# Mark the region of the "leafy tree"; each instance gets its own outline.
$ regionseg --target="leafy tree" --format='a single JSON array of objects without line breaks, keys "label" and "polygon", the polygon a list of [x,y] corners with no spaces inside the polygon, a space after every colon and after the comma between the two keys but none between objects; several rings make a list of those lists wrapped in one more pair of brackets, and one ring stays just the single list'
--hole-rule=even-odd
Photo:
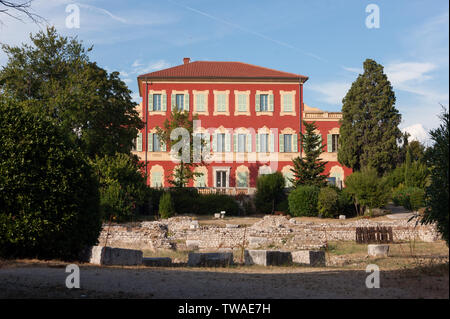
[{"label": "leafy tree", "polygon": [[440,117],[442,122],[437,129],[430,131],[431,139],[435,142],[430,148],[428,154],[428,162],[431,169],[431,184],[426,190],[426,210],[422,222],[426,224],[436,222],[438,230],[442,235],[443,239],[449,244],[449,141],[450,137],[449,132],[449,114],[448,110],[444,110]]},{"label": "leafy tree", "polygon": [[2,49],[8,56],[8,62],[0,72],[0,94],[7,94],[19,101],[25,102],[24,107],[34,112],[43,114],[63,127],[71,136],[87,155],[93,158],[97,155],[113,155],[117,152],[124,153],[129,153],[131,149],[133,140],[143,125],[135,108],[135,104],[131,99],[130,91],[124,82],[120,80],[118,71],[109,74],[95,63],[90,61],[88,55],[92,48],[85,49],[82,43],[75,38],[60,37],[54,27],[50,27],[46,30],[30,36],[32,45],[25,44],[16,47],[3,44]]},{"label": "leafy tree", "polygon": [[308,123],[310,122],[302,121],[305,128],[305,134],[300,133],[302,148],[305,153],[305,157],[298,157],[293,160],[293,164],[294,168],[292,170],[294,177],[292,180],[294,187],[302,185],[313,185],[321,187],[327,185],[327,175],[323,174],[327,162],[321,161],[320,156],[322,154],[324,145],[322,143],[321,136],[315,133],[317,129],[315,122]]},{"label": "leafy tree", "polygon": [[383,66],[368,58],[364,63],[364,73],[359,75],[344,98],[342,107],[343,117],[341,121],[338,158],[339,162],[356,171],[368,166],[375,168],[380,176],[394,168],[399,157],[399,148],[398,143],[402,139],[402,134],[398,127],[401,121],[401,116],[395,106],[396,99],[392,86],[383,71]]},{"label": "leafy tree", "polygon": [[99,180],[100,188],[100,199],[102,215],[105,220],[111,219],[119,221],[125,221],[131,218],[136,208],[144,202],[147,192],[146,178],[142,173],[142,164],[139,164],[137,157],[121,153],[117,153],[113,156],[105,156],[101,158],[97,156],[95,160],[91,160],[91,164],[94,168]]},{"label": "leafy tree", "polygon": [[40,114],[26,111],[20,103],[5,98],[0,95],[0,139],[2,143],[0,150],[0,256],[14,258],[20,257],[41,258],[57,258],[65,260],[79,259],[81,251],[87,246],[91,246],[96,244],[101,228],[98,185],[93,171],[82,152],[69,138],[66,132]]},{"label": "leafy tree", "polygon": [[359,215],[363,215],[366,211],[366,209],[379,208],[384,206],[388,202],[390,191],[386,178],[380,178],[377,173],[376,169],[368,167],[364,167],[361,171],[355,172],[347,177],[345,181],[346,188],[346,192],[351,195],[355,206],[355,208]]},{"label": "leafy tree", "polygon": [[285,184],[285,180],[282,174],[278,171],[271,174],[267,174],[259,176],[257,180],[257,188],[255,196],[255,205],[258,212],[266,214],[274,212],[278,204],[282,202],[286,197],[284,190]]},{"label": "leafy tree", "polygon": [[318,210],[319,214],[323,217],[327,217],[331,218],[339,213],[339,197],[338,190],[332,187],[324,187],[320,189],[318,197]]},{"label": "leafy tree", "polygon": [[[193,121],[198,119],[197,115],[192,116],[186,111],[173,110],[169,119],[165,120],[162,128],[156,127],[160,142],[170,146],[170,149],[173,150],[175,145],[180,146],[176,153],[172,152],[172,155],[180,162],[171,173],[169,183],[176,187],[186,187],[191,180],[202,175],[202,173],[196,172],[194,171],[196,167],[205,165],[204,157],[194,160],[194,144],[191,138],[193,135]],[[171,134],[177,129],[182,129],[187,134],[183,135],[179,135],[176,139],[171,139]],[[205,141],[201,140],[199,144],[203,147],[205,145]],[[188,156],[182,156],[188,153]]]}]

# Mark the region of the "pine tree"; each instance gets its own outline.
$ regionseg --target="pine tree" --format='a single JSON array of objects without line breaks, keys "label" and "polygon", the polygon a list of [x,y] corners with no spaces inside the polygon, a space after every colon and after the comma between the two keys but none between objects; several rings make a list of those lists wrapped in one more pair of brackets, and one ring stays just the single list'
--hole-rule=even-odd
[{"label": "pine tree", "polygon": [[326,178],[329,176],[323,174],[327,162],[321,161],[320,156],[323,151],[323,146],[321,136],[315,133],[317,127],[314,122],[309,123],[304,121],[303,122],[305,129],[305,134],[300,133],[301,140],[300,141],[305,154],[304,158],[298,157],[293,160],[294,167],[292,170],[294,177],[292,180],[294,187],[301,185],[325,186],[327,182]]},{"label": "pine tree", "polygon": [[341,121],[338,158],[340,163],[357,171],[364,167],[374,167],[380,176],[395,167],[399,157],[399,148],[398,144],[401,140],[402,134],[398,127],[401,121],[401,116],[395,106],[396,99],[392,86],[383,71],[383,66],[368,58],[364,63],[364,73],[360,74],[347,93],[343,100],[343,117]]}]

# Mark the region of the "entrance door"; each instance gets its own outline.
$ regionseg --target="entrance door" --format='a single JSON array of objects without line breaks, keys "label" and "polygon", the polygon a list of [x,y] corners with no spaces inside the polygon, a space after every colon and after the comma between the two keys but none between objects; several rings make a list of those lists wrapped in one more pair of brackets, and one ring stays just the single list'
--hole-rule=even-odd
[{"label": "entrance door", "polygon": [[227,171],[219,170],[217,171],[216,172],[216,187],[227,187]]}]

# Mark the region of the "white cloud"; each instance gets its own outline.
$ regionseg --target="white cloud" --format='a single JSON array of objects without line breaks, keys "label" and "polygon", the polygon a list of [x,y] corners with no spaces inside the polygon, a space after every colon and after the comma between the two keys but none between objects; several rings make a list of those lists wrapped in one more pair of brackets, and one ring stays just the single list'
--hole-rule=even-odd
[{"label": "white cloud", "polygon": [[139,75],[167,68],[171,67],[171,63],[163,59],[160,59],[160,60],[148,62],[147,64],[136,64],[136,60],[132,65],[132,69],[131,73],[137,75]]},{"label": "white cloud", "polygon": [[429,135],[427,131],[422,124],[419,123],[406,127],[400,130],[403,132],[407,132],[411,135],[410,136],[407,141],[411,141],[416,140],[426,145],[429,143],[430,139]]},{"label": "white cloud", "polygon": [[415,83],[419,83],[433,78],[427,73],[437,69],[437,65],[429,62],[419,63],[421,62],[401,62],[399,63],[393,63],[389,64],[385,67],[385,71],[387,75],[393,86],[397,86],[401,89],[402,85],[408,82],[414,81]]},{"label": "white cloud", "polygon": [[318,84],[310,84],[309,89],[322,94],[316,99],[324,102],[335,105],[342,105],[342,99],[344,98],[351,86],[351,83],[341,82],[326,82]]}]

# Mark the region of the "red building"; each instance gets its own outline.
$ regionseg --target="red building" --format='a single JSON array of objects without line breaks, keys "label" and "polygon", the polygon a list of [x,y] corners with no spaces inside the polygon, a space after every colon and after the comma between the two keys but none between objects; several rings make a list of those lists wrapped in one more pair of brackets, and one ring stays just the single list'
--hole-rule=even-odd
[{"label": "red building", "polygon": [[185,58],[182,65],[138,76],[139,93],[142,98],[140,113],[147,127],[138,134],[135,152],[143,161],[147,161],[149,184],[154,187],[168,187],[170,175],[177,164],[172,158],[166,146],[159,141],[155,127],[162,127],[164,121],[170,114],[171,110],[177,108],[198,115],[200,123],[196,125],[194,135],[199,136],[207,141],[207,148],[210,153],[206,165],[195,169],[204,174],[188,186],[223,188],[231,192],[250,192],[254,189],[258,175],[280,170],[287,179],[292,176],[292,159],[300,155],[299,151],[298,138],[301,127],[301,118],[317,123],[324,142],[323,159],[327,161],[326,173],[330,173],[330,178],[340,184],[351,171],[337,162],[337,142],[339,134],[339,121],[342,113],[321,111],[303,104],[303,86],[308,77],[238,62],[220,62],[200,61],[190,62],[190,58]]}]

